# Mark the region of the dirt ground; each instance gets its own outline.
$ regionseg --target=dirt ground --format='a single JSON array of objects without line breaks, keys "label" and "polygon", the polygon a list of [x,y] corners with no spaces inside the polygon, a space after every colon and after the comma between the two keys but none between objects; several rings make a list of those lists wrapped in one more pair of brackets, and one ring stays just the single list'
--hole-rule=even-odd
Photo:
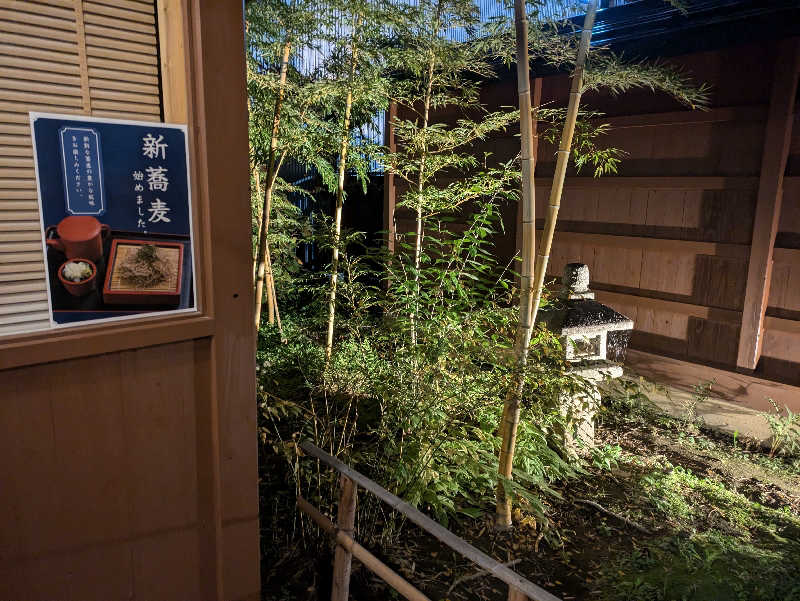
[{"label": "dirt ground", "polygon": [[[579,599],[618,600],[776,601],[800,598],[800,462],[784,458],[770,458],[756,441],[739,440],[707,429],[696,418],[667,416],[641,404],[604,407],[597,429],[597,447],[584,474],[544,497],[550,522],[544,529],[522,511],[517,511],[514,530],[497,534],[491,527],[491,515],[449,524],[452,530],[493,557],[510,563],[514,570],[564,600]],[[408,523],[394,544],[375,553],[432,599],[456,601],[506,600],[507,587]],[[266,599],[329,599],[330,548],[316,554],[314,566],[293,577],[294,585],[289,587],[279,565],[269,571],[277,580],[265,582]],[[355,561],[351,598],[365,601],[399,598]],[[298,565],[297,556],[286,564]]]}]

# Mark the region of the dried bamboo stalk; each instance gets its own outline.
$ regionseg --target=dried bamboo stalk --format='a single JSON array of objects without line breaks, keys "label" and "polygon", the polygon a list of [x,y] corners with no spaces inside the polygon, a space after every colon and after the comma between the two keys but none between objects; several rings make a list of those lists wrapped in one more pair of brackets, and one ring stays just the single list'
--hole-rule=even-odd
[{"label": "dried bamboo stalk", "polygon": [[259,234],[255,303],[255,326],[257,331],[260,325],[267,264],[266,257],[269,253],[268,242],[268,233],[272,194],[277,175],[277,169],[276,154],[278,142],[278,136],[282,106],[285,93],[289,59],[291,51],[291,42],[288,38],[283,45],[278,94],[276,98],[266,177],[261,223]]},{"label": "dried bamboo stalk", "polygon": [[502,441],[499,457],[496,516],[495,524],[498,529],[511,528],[511,498],[506,492],[504,482],[511,479],[529,344],[540,302],[544,279],[563,186],[580,99],[584,67],[596,11],[597,1],[592,0],[587,7],[573,75],[567,115],[561,139],[545,225],[533,273],[534,281],[531,287],[531,264],[534,256],[535,232],[532,147],[533,137],[531,115],[527,32],[528,24],[524,0],[515,0],[515,15],[518,80],[522,145],[523,261],[520,297],[520,320],[515,340],[516,371],[513,384],[506,396],[500,430]]}]

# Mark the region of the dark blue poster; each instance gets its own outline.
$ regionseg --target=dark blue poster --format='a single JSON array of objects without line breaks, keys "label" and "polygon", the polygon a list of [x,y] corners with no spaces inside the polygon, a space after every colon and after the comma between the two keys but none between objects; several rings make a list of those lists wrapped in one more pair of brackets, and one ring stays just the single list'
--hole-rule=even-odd
[{"label": "dark blue poster", "polygon": [[36,113],[30,113],[34,146],[44,250],[46,256],[51,314],[54,325],[111,319],[121,319],[146,313],[195,310],[191,221],[191,207],[186,126]]}]

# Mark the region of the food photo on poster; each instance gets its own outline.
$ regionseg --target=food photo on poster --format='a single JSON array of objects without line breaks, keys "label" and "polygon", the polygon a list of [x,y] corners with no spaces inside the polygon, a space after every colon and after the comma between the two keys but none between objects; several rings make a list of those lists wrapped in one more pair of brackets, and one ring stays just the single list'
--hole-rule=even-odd
[{"label": "food photo on poster", "polygon": [[186,131],[186,126],[36,113],[30,113],[51,318],[54,326],[132,317],[144,314],[195,310],[191,202]]}]

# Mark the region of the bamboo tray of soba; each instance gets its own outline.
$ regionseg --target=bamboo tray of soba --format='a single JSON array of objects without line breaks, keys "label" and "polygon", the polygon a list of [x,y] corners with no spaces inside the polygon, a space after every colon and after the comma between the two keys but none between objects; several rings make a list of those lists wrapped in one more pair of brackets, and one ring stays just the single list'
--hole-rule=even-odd
[{"label": "bamboo tray of soba", "polygon": [[183,245],[179,243],[130,239],[114,239],[109,253],[108,268],[103,288],[103,299],[106,304],[146,305],[178,305],[180,301],[183,263]]}]

